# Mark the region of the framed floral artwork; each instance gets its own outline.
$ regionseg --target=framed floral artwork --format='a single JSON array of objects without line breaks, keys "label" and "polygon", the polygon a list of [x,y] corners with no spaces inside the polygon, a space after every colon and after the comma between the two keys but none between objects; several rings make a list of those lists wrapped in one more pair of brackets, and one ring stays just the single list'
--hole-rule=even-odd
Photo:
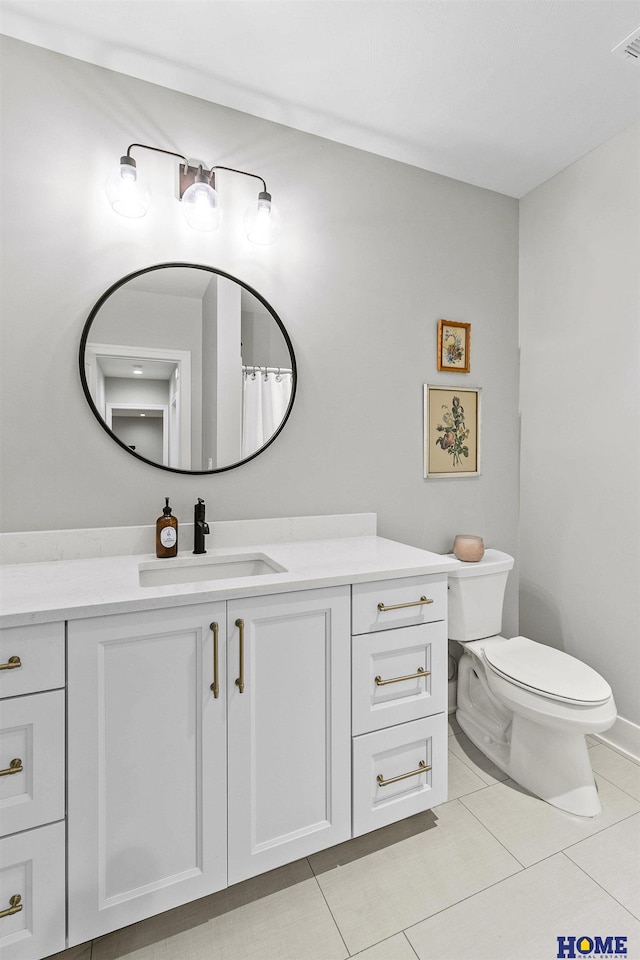
[{"label": "framed floral artwork", "polygon": [[424,478],[474,477],[481,474],[481,388],[470,387],[462,389],[445,386],[424,384]]},{"label": "framed floral artwork", "polygon": [[438,343],[437,370],[464,373],[470,372],[470,336],[471,324],[444,320],[439,320],[438,325]]}]

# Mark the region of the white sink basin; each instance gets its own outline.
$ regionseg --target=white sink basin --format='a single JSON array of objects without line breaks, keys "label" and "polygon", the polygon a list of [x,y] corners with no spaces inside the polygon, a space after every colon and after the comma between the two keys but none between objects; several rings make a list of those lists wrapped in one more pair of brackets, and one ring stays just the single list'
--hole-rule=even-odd
[{"label": "white sink basin", "polygon": [[148,587],[236,578],[264,576],[287,571],[282,566],[260,552],[227,556],[209,557],[185,557],[166,560],[146,561],[139,564],[139,582],[142,587]]}]

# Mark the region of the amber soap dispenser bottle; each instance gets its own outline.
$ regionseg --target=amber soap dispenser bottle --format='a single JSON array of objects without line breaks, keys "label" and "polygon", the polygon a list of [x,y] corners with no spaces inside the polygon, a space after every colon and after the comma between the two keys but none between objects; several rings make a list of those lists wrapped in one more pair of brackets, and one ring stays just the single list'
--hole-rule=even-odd
[{"label": "amber soap dispenser bottle", "polygon": [[172,511],[169,503],[169,498],[165,498],[165,506],[163,509],[163,515],[159,517],[156,523],[156,556],[159,558],[169,558],[177,556],[178,550],[178,521],[176,517],[172,515]]}]

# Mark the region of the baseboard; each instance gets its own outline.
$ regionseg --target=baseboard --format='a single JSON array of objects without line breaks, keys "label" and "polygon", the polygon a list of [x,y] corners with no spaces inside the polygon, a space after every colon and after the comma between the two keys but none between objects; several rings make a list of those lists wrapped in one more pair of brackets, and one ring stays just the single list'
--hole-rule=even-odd
[{"label": "baseboard", "polygon": [[619,716],[612,728],[601,734],[593,735],[595,739],[613,748],[622,754],[637,762],[640,762],[640,725],[634,723]]}]

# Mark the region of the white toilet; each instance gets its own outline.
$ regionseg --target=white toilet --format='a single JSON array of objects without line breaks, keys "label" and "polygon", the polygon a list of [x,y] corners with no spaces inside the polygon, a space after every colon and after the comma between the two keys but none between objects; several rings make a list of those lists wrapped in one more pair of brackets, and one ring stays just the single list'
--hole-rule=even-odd
[{"label": "white toilet", "polygon": [[503,602],[508,573],[514,563],[512,556],[489,548],[478,563],[457,561],[459,567],[449,572],[449,638],[460,642],[465,649],[459,664],[456,719],[471,741],[510,778],[550,804],[576,815],[596,816],[601,810],[584,735],[602,732],[614,724],[617,710],[609,684],[592,668],[565,653],[523,637],[504,638],[500,634]]}]

